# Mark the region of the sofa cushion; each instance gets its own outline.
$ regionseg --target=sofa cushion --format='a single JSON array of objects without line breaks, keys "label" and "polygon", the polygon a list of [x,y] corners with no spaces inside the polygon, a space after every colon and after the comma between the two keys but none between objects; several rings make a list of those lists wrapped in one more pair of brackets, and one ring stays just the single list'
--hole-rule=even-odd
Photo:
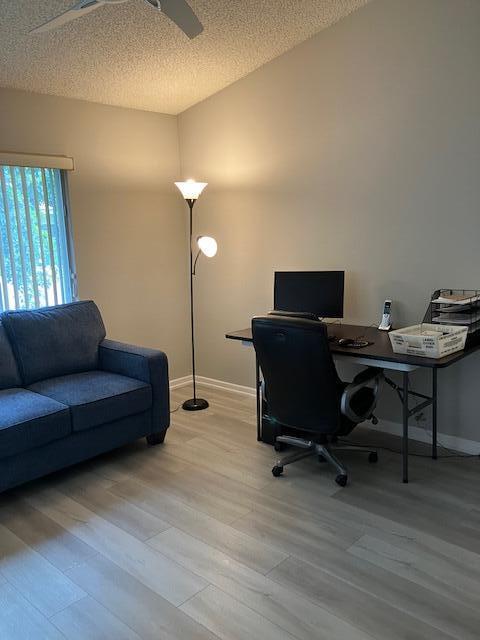
[{"label": "sofa cushion", "polygon": [[105,337],[105,328],[98,308],[92,300],[79,302],[34,310],[5,312],[2,317],[2,321],[11,343],[23,382],[25,386],[44,379],[96,369],[98,365],[98,346]]},{"label": "sofa cushion", "polygon": [[152,399],[151,386],[144,382],[120,375],[101,371],[91,371],[51,379],[39,382],[29,386],[30,390],[49,397],[70,407],[73,431],[80,431],[94,427],[131,415],[151,409]]},{"label": "sofa cushion", "polygon": [[31,391],[23,389],[5,389],[0,392],[0,458],[4,458],[21,453],[67,436],[71,434],[71,425],[69,409],[64,405],[50,398],[39,395]]},{"label": "sofa cushion", "polygon": [[17,365],[13,354],[12,349],[4,328],[0,322],[0,390],[21,386],[21,381]]}]

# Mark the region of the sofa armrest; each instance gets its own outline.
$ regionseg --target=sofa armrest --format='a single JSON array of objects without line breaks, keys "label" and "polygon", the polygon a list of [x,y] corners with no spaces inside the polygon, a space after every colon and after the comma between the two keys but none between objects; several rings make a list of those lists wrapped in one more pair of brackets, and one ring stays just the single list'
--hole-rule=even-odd
[{"label": "sofa armrest", "polygon": [[166,354],[159,350],[131,345],[106,339],[99,345],[99,369],[129,377],[151,384],[152,390],[152,432],[162,432],[168,428],[170,419],[168,360]]}]

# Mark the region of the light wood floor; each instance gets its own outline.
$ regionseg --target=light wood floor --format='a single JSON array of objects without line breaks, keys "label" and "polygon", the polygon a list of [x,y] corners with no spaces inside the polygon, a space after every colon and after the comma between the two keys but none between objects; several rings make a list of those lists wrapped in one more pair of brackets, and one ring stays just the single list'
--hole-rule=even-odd
[{"label": "light wood floor", "polygon": [[[288,467],[283,478],[272,478],[273,449],[255,441],[254,400],[234,393],[203,389],[212,406],[208,411],[191,414],[180,410],[173,414],[165,445],[147,448],[144,440],[0,497],[0,640],[35,640],[65,638],[82,640],[214,640],[375,640],[478,640],[480,632],[480,461],[473,459],[411,459],[411,485],[400,484],[400,456],[379,450],[380,462],[372,466],[358,453],[343,456],[350,470],[351,484],[343,490],[334,483],[332,471],[312,458]],[[366,430],[356,438],[398,446],[396,439]],[[173,392],[173,405],[188,396],[187,388]]]}]

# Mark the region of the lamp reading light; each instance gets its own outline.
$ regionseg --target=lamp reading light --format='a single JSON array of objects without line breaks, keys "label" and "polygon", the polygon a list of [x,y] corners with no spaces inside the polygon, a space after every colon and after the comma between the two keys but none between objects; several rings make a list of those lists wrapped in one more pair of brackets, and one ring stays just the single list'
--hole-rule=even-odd
[{"label": "lamp reading light", "polygon": [[182,195],[185,200],[197,200],[208,183],[198,182],[192,179],[188,179],[187,181],[183,182],[175,182],[175,184],[180,191]]},{"label": "lamp reading light", "polygon": [[197,240],[197,244],[200,250],[206,257],[211,258],[215,256],[217,252],[217,243],[215,239],[211,237],[207,236],[200,236]]}]

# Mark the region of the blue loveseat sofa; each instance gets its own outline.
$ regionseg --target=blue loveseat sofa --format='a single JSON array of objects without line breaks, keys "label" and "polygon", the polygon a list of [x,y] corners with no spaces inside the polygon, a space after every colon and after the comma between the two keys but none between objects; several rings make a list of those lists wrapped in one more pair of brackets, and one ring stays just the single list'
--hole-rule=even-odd
[{"label": "blue loveseat sofa", "polygon": [[167,357],[163,352],[129,345],[105,339],[106,332],[99,310],[93,301],[82,301],[69,304],[29,311],[13,311],[0,314],[0,492],[4,490],[120,446],[145,436],[150,445],[163,442],[169,423],[169,386]]}]

